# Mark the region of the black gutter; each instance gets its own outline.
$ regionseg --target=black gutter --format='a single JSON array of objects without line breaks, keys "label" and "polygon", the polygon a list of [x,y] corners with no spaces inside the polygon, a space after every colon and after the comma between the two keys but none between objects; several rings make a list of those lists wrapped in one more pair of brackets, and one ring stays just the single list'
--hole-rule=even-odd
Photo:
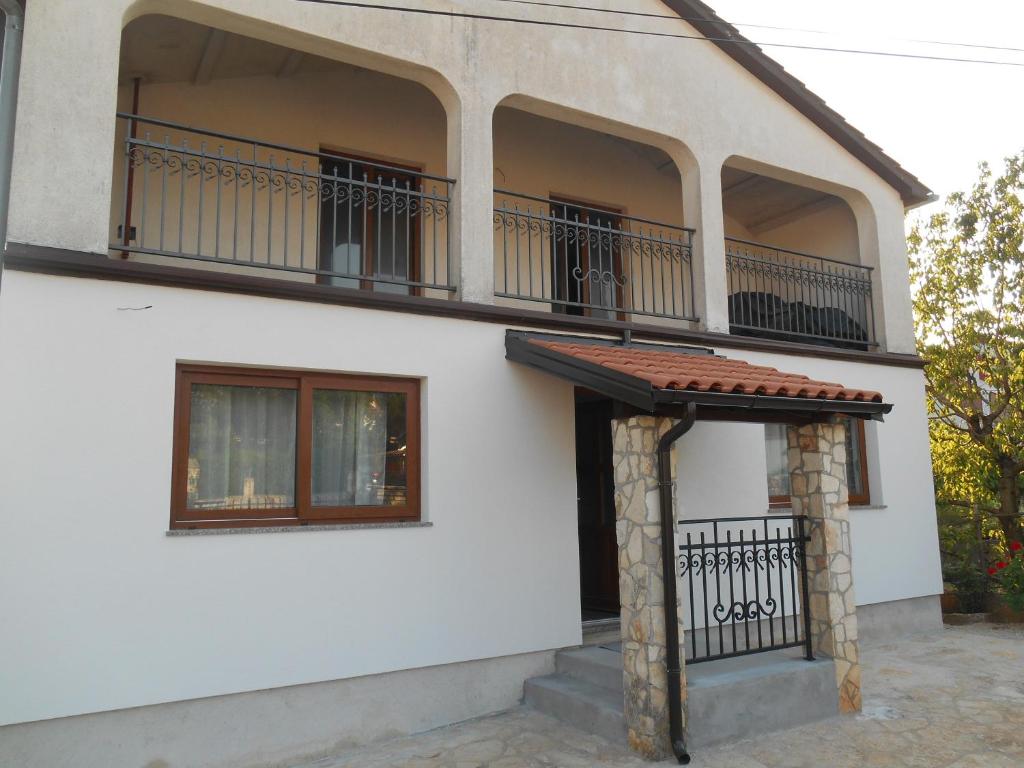
[{"label": "black gutter", "polygon": [[679,764],[690,764],[690,756],[686,746],[681,698],[682,694],[678,606],[676,583],[676,563],[675,526],[673,500],[673,485],[671,467],[671,450],[674,443],[692,428],[696,421],[696,403],[689,402],[685,417],[674,424],[661,438],[658,445],[658,479],[662,536],[662,574],[664,589],[664,606],[670,738],[672,750]]},{"label": "black gutter", "polygon": [[882,421],[884,414],[891,412],[893,404],[871,401],[845,400],[837,400],[814,397],[793,397],[754,395],[730,393],[656,389],[653,394],[655,400],[658,405],[691,403],[706,407],[718,407],[739,409],[798,412],[807,413],[834,413]]}]

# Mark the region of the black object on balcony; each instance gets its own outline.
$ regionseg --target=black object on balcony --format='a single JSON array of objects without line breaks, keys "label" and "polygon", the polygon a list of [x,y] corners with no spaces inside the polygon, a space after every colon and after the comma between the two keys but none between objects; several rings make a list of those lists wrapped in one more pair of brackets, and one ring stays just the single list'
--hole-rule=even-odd
[{"label": "black object on balcony", "polygon": [[871,268],[738,240],[726,239],[726,256],[729,294],[728,307],[731,332],[742,335],[799,340],[822,345],[866,349],[875,346]]}]

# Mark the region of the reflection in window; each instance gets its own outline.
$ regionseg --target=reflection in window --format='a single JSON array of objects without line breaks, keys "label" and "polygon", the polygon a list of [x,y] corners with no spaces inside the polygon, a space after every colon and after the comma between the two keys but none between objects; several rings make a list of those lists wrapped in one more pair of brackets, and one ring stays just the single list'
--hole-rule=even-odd
[{"label": "reflection in window", "polygon": [[870,495],[866,459],[866,451],[865,428],[863,420],[846,417],[842,420],[846,423],[846,469],[850,504],[865,505],[870,503]]},{"label": "reflection in window", "polygon": [[400,506],[407,504],[407,477],[406,394],[400,393],[364,392],[349,390],[315,389],[313,395],[312,506]]},{"label": "reflection in window", "polygon": [[770,505],[783,506],[789,504],[791,491],[789,467],[788,462],[788,451],[787,424],[765,424],[765,433],[767,468],[767,480]]},{"label": "reflection in window", "polygon": [[[765,424],[765,431],[768,493],[770,506],[789,506],[791,502],[791,490],[788,463],[787,426],[778,424]],[[846,474],[849,492],[849,503],[855,505],[865,505],[870,503],[870,495],[866,457],[866,446],[864,420],[842,416],[841,421],[846,425]]]}]

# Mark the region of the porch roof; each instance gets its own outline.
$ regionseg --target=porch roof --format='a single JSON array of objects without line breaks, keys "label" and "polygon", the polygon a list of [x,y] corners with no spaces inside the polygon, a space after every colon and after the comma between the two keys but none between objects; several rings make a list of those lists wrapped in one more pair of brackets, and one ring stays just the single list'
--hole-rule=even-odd
[{"label": "porch roof", "polygon": [[821,420],[835,414],[878,419],[893,409],[877,391],[853,388],[714,354],[711,349],[613,341],[583,337],[537,334],[509,330],[506,335],[506,358],[549,373],[645,412],[670,414],[689,402],[698,407],[698,418],[795,422]]}]

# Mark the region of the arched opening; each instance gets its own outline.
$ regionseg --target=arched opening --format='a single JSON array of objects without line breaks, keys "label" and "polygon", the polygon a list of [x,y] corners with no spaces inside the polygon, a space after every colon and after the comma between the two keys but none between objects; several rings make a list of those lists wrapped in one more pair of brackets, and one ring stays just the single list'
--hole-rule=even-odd
[{"label": "arched opening", "polygon": [[447,117],[443,105],[431,91],[417,82],[171,16],[144,14],[123,29],[110,241],[112,253],[125,258],[202,267],[395,294],[445,297],[455,290],[449,267],[449,203],[452,181],[446,177]]},{"label": "arched opening", "polygon": [[676,162],[661,147],[511,106],[507,100],[494,111],[493,126],[495,195],[495,293],[500,303],[609,320],[672,322],[694,319],[692,232],[684,227],[682,182]]},{"label": "arched opening", "polygon": [[865,349],[875,345],[875,326],[872,299],[872,268],[863,263],[856,216],[848,203],[837,194],[757,172],[741,161],[725,163],[721,172],[729,300],[730,332],[742,335],[797,340],[826,345]]}]

